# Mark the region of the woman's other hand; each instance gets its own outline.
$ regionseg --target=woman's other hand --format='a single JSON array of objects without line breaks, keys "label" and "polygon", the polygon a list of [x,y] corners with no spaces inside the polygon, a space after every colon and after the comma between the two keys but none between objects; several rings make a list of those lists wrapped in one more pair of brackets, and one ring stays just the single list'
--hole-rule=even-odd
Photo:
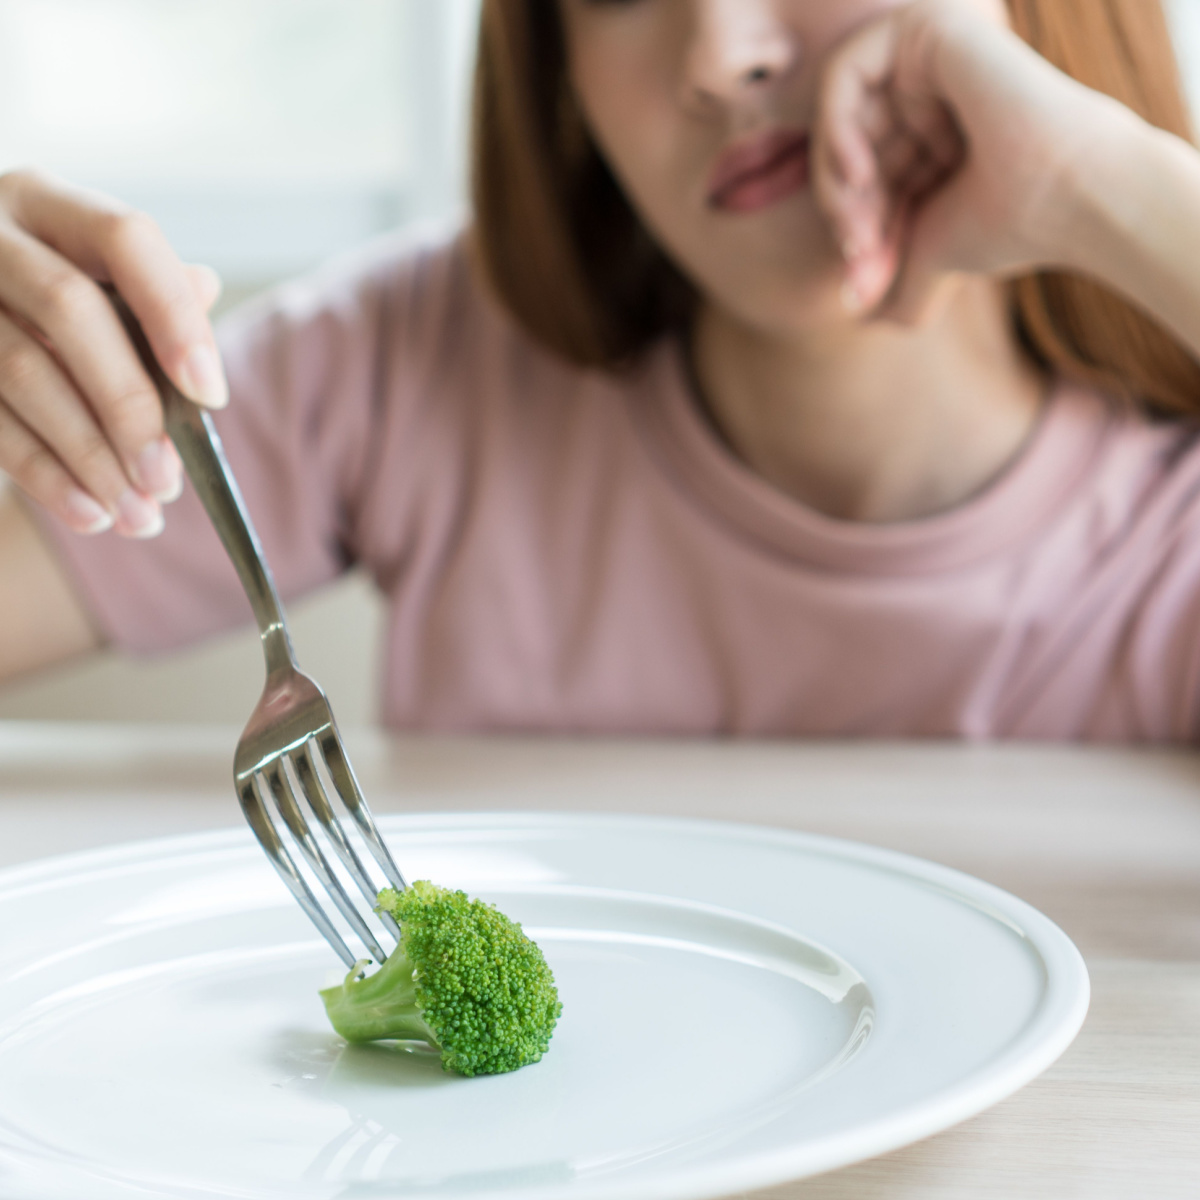
[{"label": "woman's other hand", "polygon": [[219,280],[210,268],[182,264],[152,219],[106,197],[31,171],[0,174],[0,467],[32,498],[81,534],[111,529],[128,537],[151,537],[163,528],[161,505],[177,498],[182,488],[182,464],[164,432],[160,400],[99,283],[113,283],[137,316],[162,367],[185,395],[211,408],[224,406],[228,393],[207,312],[220,292]]},{"label": "woman's other hand", "polygon": [[1075,164],[1119,124],[1138,120],[1118,103],[1082,86],[1041,58],[1009,29],[1003,0],[922,0],[896,9],[858,29],[833,51],[822,78],[814,156],[815,193],[847,261],[847,307],[914,324],[936,309],[941,285],[957,271],[1003,276],[1061,263]]}]

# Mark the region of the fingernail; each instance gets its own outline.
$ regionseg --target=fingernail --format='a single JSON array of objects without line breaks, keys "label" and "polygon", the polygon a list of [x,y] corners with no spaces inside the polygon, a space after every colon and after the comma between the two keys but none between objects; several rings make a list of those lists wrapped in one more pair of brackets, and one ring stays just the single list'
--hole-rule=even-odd
[{"label": "fingernail", "polygon": [[88,494],[80,489],[73,488],[68,492],[64,505],[64,517],[71,528],[82,534],[98,534],[111,528],[115,522],[113,516]]},{"label": "fingernail", "polygon": [[142,490],[164,503],[169,503],[179,498],[183,489],[182,466],[177,453],[168,438],[164,437],[147,445],[139,455],[134,465],[135,481]]},{"label": "fingernail", "polygon": [[125,536],[142,539],[156,537],[164,527],[164,519],[158,503],[132,489],[127,489],[117,501],[117,531]]},{"label": "fingernail", "polygon": [[217,409],[225,407],[229,400],[228,388],[220,362],[214,350],[207,346],[195,346],[187,355],[181,372],[185,386],[184,391],[192,400],[209,408]]},{"label": "fingernail", "polygon": [[841,300],[844,308],[851,313],[858,313],[864,305],[862,295],[856,284],[850,280],[846,280],[843,284],[841,290]]}]

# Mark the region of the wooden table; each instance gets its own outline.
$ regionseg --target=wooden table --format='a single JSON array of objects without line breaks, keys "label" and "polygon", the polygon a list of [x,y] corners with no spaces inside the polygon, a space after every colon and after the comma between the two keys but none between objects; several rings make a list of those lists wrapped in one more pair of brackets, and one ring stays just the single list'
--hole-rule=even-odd
[{"label": "wooden table", "polygon": [[[1052,748],[850,743],[822,744],[389,739],[364,731],[347,735],[365,789],[376,811],[603,810],[728,819],[838,835],[906,851],[965,870],[1020,895],[1058,922],[1080,947],[1091,971],[1094,1001],[1082,1034],[1059,1062],[1017,1095],[951,1131],[870,1162],[758,1194],[759,1200],[1010,1200],[1014,1197],[1163,1200],[1200,1197],[1200,758],[1183,754]],[[236,729],[0,724],[0,865],[113,842],[235,825],[240,821],[228,779]]]}]

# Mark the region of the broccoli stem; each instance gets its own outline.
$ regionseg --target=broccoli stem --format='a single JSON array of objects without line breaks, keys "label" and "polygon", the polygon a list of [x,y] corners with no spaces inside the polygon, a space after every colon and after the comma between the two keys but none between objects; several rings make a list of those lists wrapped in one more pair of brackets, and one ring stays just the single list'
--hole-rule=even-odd
[{"label": "broccoli stem", "polygon": [[438,1040],[417,1007],[413,965],[398,948],[374,974],[362,979],[356,979],[357,968],[349,973],[342,984],[320,991],[329,1019],[337,1032],[351,1043],[378,1040],[423,1040],[438,1048]]}]

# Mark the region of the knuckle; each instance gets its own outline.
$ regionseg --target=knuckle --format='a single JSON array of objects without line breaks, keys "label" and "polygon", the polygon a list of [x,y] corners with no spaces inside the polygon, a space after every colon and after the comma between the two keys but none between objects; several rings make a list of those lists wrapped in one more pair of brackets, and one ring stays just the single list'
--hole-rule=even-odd
[{"label": "knuckle", "polygon": [[100,218],[100,238],[110,254],[115,257],[135,256],[142,250],[160,240],[162,235],[158,223],[148,214],[138,209],[127,209],[103,214]]},{"label": "knuckle", "polygon": [[0,346],[0,390],[24,393],[35,389],[43,368],[42,353],[32,342],[21,340]]},{"label": "knuckle", "polygon": [[104,423],[118,438],[122,443],[137,441],[141,444],[155,436],[161,423],[161,404],[156,393],[144,388],[135,388],[116,392],[103,398],[101,405]]},{"label": "knuckle", "polygon": [[113,452],[108,443],[97,433],[92,433],[82,439],[77,446],[73,446],[71,454],[72,465],[78,467],[81,473],[92,476],[98,473],[107,473],[107,469],[112,466]]},{"label": "knuckle", "polygon": [[36,186],[40,178],[38,172],[30,168],[21,167],[12,169],[0,174],[0,201],[4,202],[6,206],[10,204],[22,193]]},{"label": "knuckle", "polygon": [[79,318],[94,305],[96,298],[96,288],[92,281],[72,268],[63,268],[53,272],[43,280],[39,289],[43,313],[49,321],[71,321]]},{"label": "knuckle", "polygon": [[57,461],[47,447],[40,443],[34,442],[23,446],[12,456],[7,470],[13,480],[23,489],[32,495],[36,495],[46,490],[56,477],[60,469]]},{"label": "knuckle", "polygon": [[114,489],[111,482],[116,466],[112,449],[106,440],[97,433],[85,437],[73,450],[71,456],[72,465],[78,477],[86,481],[99,485],[96,490],[104,494],[118,489]]}]

